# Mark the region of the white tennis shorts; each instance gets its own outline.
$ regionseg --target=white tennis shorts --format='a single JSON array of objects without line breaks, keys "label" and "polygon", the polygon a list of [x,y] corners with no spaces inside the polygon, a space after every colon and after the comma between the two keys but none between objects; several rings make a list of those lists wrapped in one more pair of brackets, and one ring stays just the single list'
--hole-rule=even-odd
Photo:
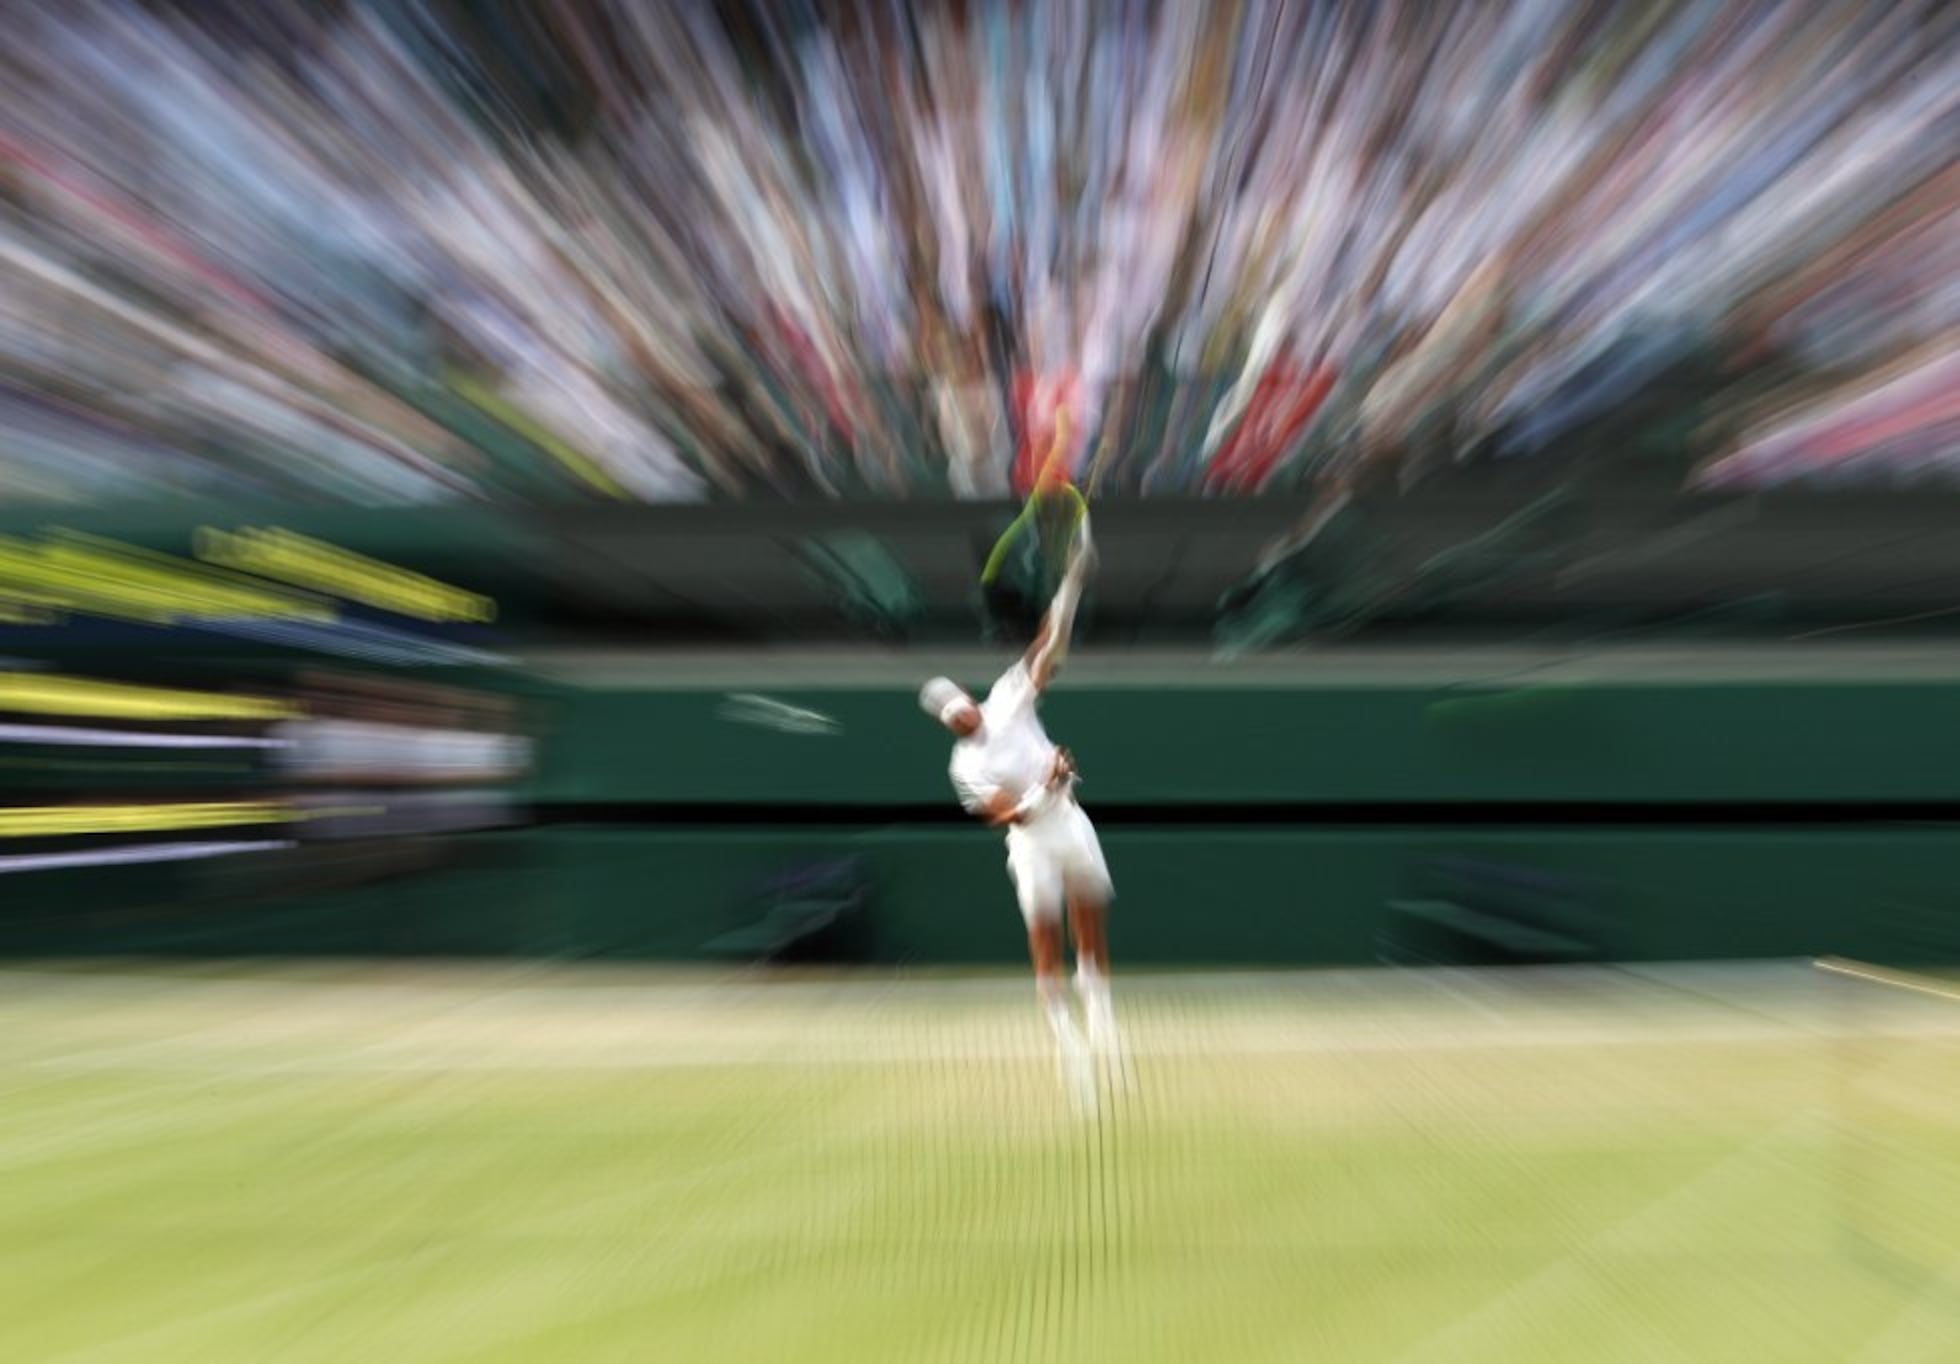
[{"label": "white tennis shorts", "polygon": [[1092,820],[1073,800],[1062,801],[1027,822],[1010,828],[1007,834],[1008,866],[1023,916],[1029,924],[1060,919],[1069,895],[1108,902],[1113,896],[1113,886]]}]

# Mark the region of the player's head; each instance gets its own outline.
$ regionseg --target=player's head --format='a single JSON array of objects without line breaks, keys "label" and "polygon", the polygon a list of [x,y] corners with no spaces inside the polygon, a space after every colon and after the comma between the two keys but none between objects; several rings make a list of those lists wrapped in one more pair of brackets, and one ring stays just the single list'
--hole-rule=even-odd
[{"label": "player's head", "polygon": [[979,728],[981,721],[980,707],[967,692],[948,678],[940,677],[929,681],[920,689],[919,700],[922,709],[954,734],[963,738],[971,735]]}]

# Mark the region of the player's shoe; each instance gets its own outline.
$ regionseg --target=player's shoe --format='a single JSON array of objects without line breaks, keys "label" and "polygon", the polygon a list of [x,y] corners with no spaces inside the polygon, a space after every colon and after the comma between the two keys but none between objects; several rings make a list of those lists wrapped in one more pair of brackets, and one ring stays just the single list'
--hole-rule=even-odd
[{"label": "player's shoe", "polygon": [[1098,1097],[1094,1059],[1063,1000],[1057,998],[1048,1006],[1047,1015],[1056,1050],[1059,1079],[1078,1109],[1086,1114],[1095,1111]]},{"label": "player's shoe", "polygon": [[1079,1036],[1058,1045],[1058,1063],[1061,1081],[1078,1113],[1086,1117],[1095,1114],[1100,1105],[1100,1099],[1095,1060],[1088,1047]]},{"label": "player's shoe", "polygon": [[1116,1022],[1107,981],[1088,977],[1078,972],[1075,983],[1085,1014],[1089,1049],[1096,1060],[1119,1089],[1129,1089],[1133,1077],[1120,1030]]}]

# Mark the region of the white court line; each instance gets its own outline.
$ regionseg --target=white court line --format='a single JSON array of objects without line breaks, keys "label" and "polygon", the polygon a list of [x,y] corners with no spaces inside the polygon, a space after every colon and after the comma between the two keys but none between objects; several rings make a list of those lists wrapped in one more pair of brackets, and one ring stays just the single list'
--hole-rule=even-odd
[{"label": "white court line", "polygon": [[[269,1062],[211,1051],[172,1057],[169,1042],[149,1042],[24,1061],[37,1070],[80,1073],[114,1071],[227,1074],[252,1077],[380,1073],[650,1072],[712,1068],[799,1067],[843,1068],[947,1060],[1052,1060],[1052,1048],[1044,1037],[1013,1045],[966,1046],[949,1034],[936,1045],[932,1037],[809,1043],[806,1029],[785,1028],[754,1043],[719,1046],[692,1041],[679,1048],[656,1027],[592,1047],[595,1054],[577,1056],[564,1047],[545,1047],[535,1056],[485,1056],[468,1049],[495,1044],[498,1039],[461,1035],[441,1042],[442,1055],[298,1058]],[[1133,1019],[1125,1028],[1126,1049],[1132,1057],[1165,1059],[1461,1053],[1482,1051],[1573,1050],[1602,1047],[1784,1042],[1803,1035],[1780,1024],[1727,1024],[1639,1031],[1599,1028],[1521,1028],[1482,1035],[1397,1028],[1392,1035],[1339,1035],[1325,1027],[1301,1029],[1305,1036],[1261,1035],[1228,1026],[1202,1039],[1151,1034],[1177,1032],[1176,1024],[1138,1027]],[[1960,1038],[1960,1018],[1951,1023],[1888,1028],[1889,1036]],[[375,1049],[404,1050],[396,1040],[374,1043]]]},{"label": "white court line", "polygon": [[[271,975],[252,977],[207,977],[152,970],[0,968],[0,982],[136,995],[150,1000],[169,987],[286,998],[313,991],[357,999],[362,992],[389,998],[412,993],[508,991],[513,996],[563,995],[568,999],[602,999],[613,996],[664,1002],[825,999],[848,995],[866,1001],[1032,998],[1033,984],[1024,968],[1003,968],[992,974],[915,975],[901,972],[853,972],[823,979],[778,979],[746,969],[726,973],[687,967],[652,974],[645,982],[620,981],[620,967],[598,965],[593,972],[609,979],[579,980],[579,967],[551,961],[509,970],[442,962],[410,965],[340,960],[351,971],[401,972],[396,980],[341,980]],[[1138,971],[1113,977],[1118,991],[1125,997],[1255,995],[1270,1003],[1323,1002],[1336,992],[1363,990],[1377,1003],[1434,977],[1463,978],[1466,968],[1343,967],[1281,971],[1255,970]],[[1597,982],[1615,998],[1637,993],[1656,998],[1667,997],[1665,968],[1649,966],[1637,978],[1617,967],[1473,968],[1493,983],[1523,988],[1535,983]],[[1760,978],[1794,985],[1807,977],[1807,971],[1786,961],[1736,963],[1734,975],[1751,982]],[[520,985],[506,983],[513,977],[545,975],[562,970],[561,978]],[[1652,979],[1650,988],[1635,989],[1628,981]]]},{"label": "white court line", "polygon": [[[230,1022],[204,1019],[191,1033],[49,1055],[43,1048],[16,1049],[5,1064],[47,1072],[143,1071],[244,1076],[569,1071],[608,1072],[799,1065],[830,1068],[961,1059],[1023,1060],[1047,1057],[1045,1042],[999,1037],[977,1047],[959,1011],[890,1028],[893,1005],[961,1001],[1015,1008],[1028,990],[1022,976],[908,981],[853,976],[830,980],[662,980],[588,985],[550,977],[551,963],[518,969],[365,981],[0,971],[0,985],[14,985],[5,1016],[31,1025],[42,1006],[106,1000],[150,1009],[206,1008],[244,1001],[366,1011],[366,1031],[379,1034],[353,1054],[334,1054],[331,1021],[286,1035],[269,1060],[266,1049],[205,1044],[228,1034]],[[1417,991],[1405,972],[1305,972],[1144,976],[1123,997],[1129,1051],[1141,1057],[1411,1054],[1638,1045],[1783,1043],[1815,1034],[1812,1025],[1731,1007],[1686,1014],[1625,1013],[1623,990],[1581,1016],[1546,1014],[1522,990],[1517,1011],[1480,1006],[1471,1017],[1434,1009],[1435,991]],[[507,1034],[476,1030],[474,1020],[509,1008],[550,1010],[557,1021],[594,1028],[602,1036],[543,1040],[527,1055],[506,1050]],[[1931,1009],[1864,1030],[1899,1037],[1960,1037],[1960,1012]],[[1271,1010],[1272,1017],[1213,1018],[1203,1003],[1229,994],[1239,1009]],[[734,1036],[716,1035],[723,1019],[735,1022]],[[1502,975],[1494,978],[1520,984],[1536,977]],[[1644,996],[1673,998],[1658,988]]]},{"label": "white court line", "polygon": [[1826,958],[1815,961],[1816,968],[1824,971],[1960,1003],[1960,990],[1941,988],[1922,979],[1873,968],[1858,966],[1842,959]]}]

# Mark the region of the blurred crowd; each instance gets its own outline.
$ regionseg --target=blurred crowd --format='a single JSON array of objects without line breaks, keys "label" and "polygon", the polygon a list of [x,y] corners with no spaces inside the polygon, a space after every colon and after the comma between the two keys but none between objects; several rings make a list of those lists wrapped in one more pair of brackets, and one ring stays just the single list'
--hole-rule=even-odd
[{"label": "blurred crowd", "polygon": [[291,5],[67,0],[14,13],[0,70],[0,502],[59,502],[221,494],[391,504],[478,498],[667,501],[756,496],[1004,497],[1059,469],[1097,493],[1248,493],[1412,481],[1453,460],[1641,461],[1671,480],[1722,486],[1960,475],[1960,14],[1938,0],[1352,0],[1180,3],[582,0],[537,5],[398,0]]},{"label": "blurred crowd", "polygon": [[307,669],[290,678],[263,676],[194,687],[76,677],[45,670],[0,670],[0,746],[4,746],[10,799],[0,806],[0,875],[78,867],[195,861],[241,853],[300,853],[312,845],[364,845],[358,864],[335,869],[333,855],[284,857],[266,871],[332,879],[428,864],[431,854],[447,855],[417,840],[440,834],[504,827],[523,820],[522,789],[535,761],[527,716],[510,696],[470,688],[436,685],[365,671]]},{"label": "blurred crowd", "polygon": [[292,806],[303,815],[298,837],[313,842],[454,832],[518,823],[520,809],[512,789],[531,769],[533,741],[522,732],[516,707],[507,697],[368,674],[310,673],[298,677],[294,694],[303,711],[268,730],[277,746],[273,770],[278,780],[290,786]]}]

